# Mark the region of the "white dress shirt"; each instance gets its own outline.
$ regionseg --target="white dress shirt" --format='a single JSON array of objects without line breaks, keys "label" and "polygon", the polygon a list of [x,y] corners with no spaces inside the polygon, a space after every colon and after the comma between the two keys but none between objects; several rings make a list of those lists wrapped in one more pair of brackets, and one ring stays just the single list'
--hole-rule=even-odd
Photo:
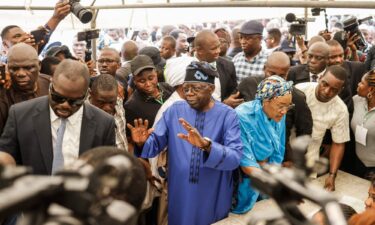
[{"label": "white dress shirt", "polygon": [[[63,139],[62,149],[64,158],[64,166],[68,166],[72,164],[78,158],[79,154],[80,140],[80,135],[82,122],[83,110],[83,106],[81,106],[79,110],[69,117],[67,119],[66,127]],[[52,143],[54,148],[56,142],[57,136],[57,130],[60,126],[61,122],[61,118],[58,117],[54,112],[50,106],[51,133],[52,135]]]}]

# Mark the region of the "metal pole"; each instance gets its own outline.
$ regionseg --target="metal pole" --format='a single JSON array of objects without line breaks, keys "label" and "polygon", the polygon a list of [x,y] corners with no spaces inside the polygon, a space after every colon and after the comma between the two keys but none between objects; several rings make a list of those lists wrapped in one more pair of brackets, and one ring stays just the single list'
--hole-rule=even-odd
[{"label": "metal pole", "polygon": [[[218,2],[204,2],[168,3],[137,3],[121,5],[91,6],[93,7],[88,6],[87,8],[96,9],[111,9],[134,8],[182,8],[205,7],[277,7],[300,8],[313,8],[317,7],[324,8],[347,8],[366,9],[370,9],[375,8],[375,1],[310,1],[276,1],[272,0],[268,1],[244,1],[234,0],[236,1]],[[19,6],[0,6],[0,10],[25,10],[25,7]],[[53,7],[39,6],[30,6],[29,10],[53,10]]]},{"label": "metal pole", "polygon": [[[98,39],[93,39],[91,40],[92,50],[92,58],[95,62],[97,58],[97,56],[96,58],[97,54],[97,47],[96,40]],[[92,9],[91,12],[92,10],[93,15],[93,19],[91,21],[90,25],[91,29],[96,29],[96,21],[99,11],[99,10]]]}]

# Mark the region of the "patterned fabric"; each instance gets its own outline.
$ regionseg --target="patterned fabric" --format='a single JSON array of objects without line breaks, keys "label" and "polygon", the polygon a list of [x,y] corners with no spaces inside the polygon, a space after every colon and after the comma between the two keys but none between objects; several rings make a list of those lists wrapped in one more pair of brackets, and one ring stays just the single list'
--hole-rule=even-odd
[{"label": "patterned fabric", "polygon": [[266,51],[262,49],[256,56],[249,61],[248,60],[243,52],[238,53],[232,60],[235,66],[236,73],[237,77],[237,82],[239,83],[245,78],[251,76],[263,76],[264,78],[264,66],[266,62],[269,55]]},{"label": "patterned fabric", "polygon": [[123,149],[126,150],[128,149],[128,145],[126,137],[125,128],[126,130],[125,124],[126,126],[125,111],[123,107],[123,100],[119,97],[118,96],[117,101],[115,108],[116,112],[114,116],[116,128],[115,134],[116,132],[116,144],[117,148]]},{"label": "patterned fabric", "polygon": [[[271,164],[281,164],[283,160],[285,151],[285,130],[286,132],[285,120],[286,116],[284,115],[280,122],[269,120],[263,109],[262,104],[260,100],[253,100],[255,101],[246,102],[237,107],[235,110],[239,119],[241,132],[241,140],[244,146],[240,166],[245,167],[255,167],[260,168],[259,161],[266,161]],[[232,212],[238,214],[246,213],[248,211],[253,207],[260,193],[251,187],[251,179],[246,175],[241,172],[238,186],[234,194],[234,199],[232,208]]]},{"label": "patterned fabric", "polygon": [[282,78],[280,76],[274,75],[265,79],[258,85],[257,90],[256,99],[259,100],[271,99],[275,97],[283,96],[287,94],[290,94],[293,87],[293,82],[291,81],[286,81]]}]

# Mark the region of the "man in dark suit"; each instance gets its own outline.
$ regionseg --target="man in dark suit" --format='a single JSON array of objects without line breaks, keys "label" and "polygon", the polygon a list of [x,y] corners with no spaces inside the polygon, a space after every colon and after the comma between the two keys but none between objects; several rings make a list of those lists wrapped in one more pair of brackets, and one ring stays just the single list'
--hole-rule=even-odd
[{"label": "man in dark suit", "polygon": [[50,174],[58,170],[77,159],[78,155],[94,147],[105,145],[115,145],[115,124],[112,117],[99,109],[84,102],[87,96],[89,83],[89,72],[87,67],[83,64],[77,61],[69,60],[64,60],[58,66],[53,77],[48,96],[41,97],[14,105],[10,108],[9,116],[2,135],[0,139],[0,151],[4,152],[0,156],[0,163],[3,157],[13,157],[18,165],[19,164],[32,167],[35,174]]},{"label": "man in dark suit", "polygon": [[[324,73],[329,64],[329,47],[326,43],[322,42],[316,42],[310,46],[308,50],[308,55],[307,64],[304,64],[292,67],[289,71],[287,79],[294,82],[294,85],[305,82],[317,82],[319,77]],[[348,108],[350,115],[353,111],[353,106],[352,95],[351,90],[349,84],[349,78],[348,78],[343,90],[340,92],[339,97],[344,101]]]},{"label": "man in dark suit", "polygon": [[[220,87],[218,90],[217,83],[215,83],[217,90],[215,91],[213,97],[215,94],[220,95],[222,102],[234,108],[243,102],[243,99],[239,97],[239,91],[236,92],[237,85],[235,68],[233,62],[230,61],[222,57],[219,57],[220,49],[221,45],[219,39],[216,34],[209,30],[203,30],[196,35],[194,42],[196,57],[199,61],[203,61],[207,62],[217,69],[219,75]],[[220,90],[220,93],[217,91]]]},{"label": "man in dark suit", "polygon": [[345,68],[349,75],[348,79],[351,90],[353,96],[357,94],[357,88],[358,84],[361,80],[366,70],[365,64],[361,62],[347,61],[345,60],[344,55],[344,51],[342,47],[338,41],[334,40],[330,40],[326,42],[329,46],[329,60],[328,64],[329,66],[334,65],[340,65]]}]

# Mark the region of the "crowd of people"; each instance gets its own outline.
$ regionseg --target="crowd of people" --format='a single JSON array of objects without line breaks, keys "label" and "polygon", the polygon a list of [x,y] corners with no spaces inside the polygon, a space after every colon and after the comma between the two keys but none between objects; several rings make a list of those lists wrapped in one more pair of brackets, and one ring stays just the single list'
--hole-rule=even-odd
[{"label": "crowd of people", "polygon": [[[330,29],[317,33],[307,41],[304,36],[291,34],[277,23],[255,20],[212,27],[202,26],[193,27],[168,25],[151,30],[145,29],[134,32],[132,39],[127,39],[126,34],[119,29],[110,29],[99,40],[97,58],[93,57],[87,43],[75,36],[70,46],[47,42],[58,25],[71,11],[68,2],[57,2],[52,18],[41,28],[46,35],[39,41],[16,25],[10,25],[2,29],[1,36],[5,55],[2,60],[6,69],[1,78],[0,97],[0,164],[31,166],[35,175],[54,175],[64,168],[72,167],[81,155],[99,160],[104,156],[105,150],[90,152],[91,148],[102,146],[115,146],[118,150],[108,149],[110,155],[124,151],[136,166],[144,168],[144,173],[138,170],[125,194],[116,192],[114,196],[130,201],[139,212],[138,224],[207,225],[226,218],[229,212],[237,214],[248,213],[263,196],[252,187],[250,176],[267,164],[278,164],[284,167],[293,167],[293,150],[289,142],[298,136],[310,135],[311,139],[306,151],[307,166],[312,167],[322,156],[330,160],[323,188],[335,192],[335,182],[339,169],[368,180],[375,171],[375,129],[373,125],[375,104],[375,39],[371,22],[360,27],[362,34],[351,34],[343,30],[342,18],[332,17]],[[374,181],[372,180],[366,205],[366,212],[353,216],[349,224],[373,224],[360,221],[374,221]],[[363,34],[367,47],[359,49],[356,44]],[[14,224],[15,216],[4,219],[4,224]],[[323,175],[312,172],[311,179]]]}]

